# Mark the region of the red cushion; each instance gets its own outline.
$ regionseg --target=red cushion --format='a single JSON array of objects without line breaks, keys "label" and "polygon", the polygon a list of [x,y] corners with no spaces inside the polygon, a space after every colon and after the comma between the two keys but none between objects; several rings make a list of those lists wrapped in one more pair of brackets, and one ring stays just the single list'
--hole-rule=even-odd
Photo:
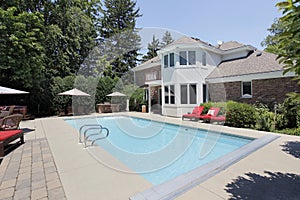
[{"label": "red cushion", "polygon": [[5,131],[0,131],[0,141],[3,141],[12,136],[18,134],[22,132],[22,130],[9,130]]}]

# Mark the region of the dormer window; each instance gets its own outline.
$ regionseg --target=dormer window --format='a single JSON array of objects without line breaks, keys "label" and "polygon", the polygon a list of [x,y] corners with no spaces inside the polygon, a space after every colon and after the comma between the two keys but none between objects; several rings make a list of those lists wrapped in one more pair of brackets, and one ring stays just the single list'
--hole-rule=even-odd
[{"label": "dormer window", "polygon": [[179,54],[179,61],[180,65],[195,65],[196,63],[196,52],[194,51],[180,51]]}]

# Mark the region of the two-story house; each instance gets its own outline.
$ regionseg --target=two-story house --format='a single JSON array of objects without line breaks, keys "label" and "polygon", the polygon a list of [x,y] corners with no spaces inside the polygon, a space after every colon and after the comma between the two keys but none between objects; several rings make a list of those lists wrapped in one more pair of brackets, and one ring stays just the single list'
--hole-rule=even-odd
[{"label": "two-story house", "polygon": [[283,68],[276,60],[276,56],[266,52],[256,50],[255,47],[234,42],[221,43],[215,46],[194,38],[188,37],[182,37],[159,51],[158,56],[140,65],[133,69],[135,76],[135,84],[146,89],[148,96],[149,112],[160,112],[164,115],[169,116],[179,117],[183,114],[191,111],[195,106],[207,101],[222,101],[233,100],[242,102],[255,103],[256,101],[269,102],[283,102],[286,92],[300,92],[300,86],[290,79],[295,75],[291,73],[283,75]]}]

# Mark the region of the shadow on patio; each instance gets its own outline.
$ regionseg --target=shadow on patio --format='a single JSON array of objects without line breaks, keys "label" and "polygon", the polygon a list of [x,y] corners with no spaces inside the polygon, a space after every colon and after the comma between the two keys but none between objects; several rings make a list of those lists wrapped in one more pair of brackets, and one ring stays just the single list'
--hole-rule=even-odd
[{"label": "shadow on patio", "polygon": [[300,175],[288,173],[284,174],[279,172],[273,172],[265,171],[266,176],[261,175],[254,173],[246,173],[244,177],[240,176],[235,179],[230,183],[226,185],[226,192],[230,193],[231,200],[243,200],[241,199],[257,200],[261,199],[268,200],[270,199],[283,200],[287,199],[292,200],[298,200],[300,196]]},{"label": "shadow on patio", "polygon": [[280,145],[284,148],[282,150],[291,155],[295,157],[300,159],[300,142],[298,141],[290,141],[292,142],[287,142],[283,145]]}]

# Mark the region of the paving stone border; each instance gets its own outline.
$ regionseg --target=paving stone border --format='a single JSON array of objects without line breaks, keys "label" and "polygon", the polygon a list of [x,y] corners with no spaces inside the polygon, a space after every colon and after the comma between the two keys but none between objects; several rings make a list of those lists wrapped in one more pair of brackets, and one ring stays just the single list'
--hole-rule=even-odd
[{"label": "paving stone border", "polygon": [[49,146],[48,142],[46,138],[39,138],[41,139],[26,140],[24,144],[19,146],[4,157],[0,165],[0,200],[12,199],[16,200],[19,199],[26,200],[24,199],[39,200],[49,200],[66,199],[66,196]]}]

